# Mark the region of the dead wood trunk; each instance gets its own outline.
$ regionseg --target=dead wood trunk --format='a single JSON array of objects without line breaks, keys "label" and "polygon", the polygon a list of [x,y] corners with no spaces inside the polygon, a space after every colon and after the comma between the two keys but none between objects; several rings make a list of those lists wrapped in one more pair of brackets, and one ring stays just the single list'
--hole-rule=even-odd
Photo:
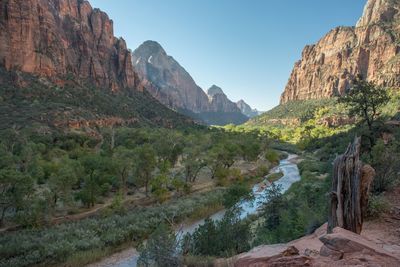
[{"label": "dead wood trunk", "polygon": [[328,233],[331,233],[335,227],[340,227],[353,232],[360,234],[362,229],[363,220],[368,202],[369,189],[375,173],[372,167],[368,165],[363,166],[363,165],[360,159],[360,153],[361,139],[356,136],[354,143],[349,145],[345,153],[337,157],[334,163],[332,186],[332,191],[330,195],[330,206],[328,222]]}]

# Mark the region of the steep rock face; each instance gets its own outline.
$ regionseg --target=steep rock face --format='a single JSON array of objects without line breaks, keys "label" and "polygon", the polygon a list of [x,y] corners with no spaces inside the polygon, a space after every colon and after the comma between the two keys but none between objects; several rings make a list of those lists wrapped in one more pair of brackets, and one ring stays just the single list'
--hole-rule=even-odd
[{"label": "steep rock face", "polygon": [[257,110],[258,109],[252,109],[250,105],[249,105],[243,100],[241,100],[236,103],[236,104],[239,109],[240,109],[243,114],[250,118],[256,117],[262,113]]},{"label": "steep rock face", "polygon": [[209,102],[210,106],[209,110],[213,112],[220,112],[237,113],[241,113],[241,112],[236,105],[236,104],[231,101],[230,101],[221,88],[215,85],[213,85],[208,89],[207,94],[209,98]]},{"label": "steep rock face", "polygon": [[316,44],[305,47],[302,54],[302,59],[296,63],[284,92],[281,97],[281,104],[293,100],[316,99],[331,97],[344,94],[350,88],[355,77],[359,75],[380,85],[392,87],[400,87],[400,19],[400,0],[368,0],[363,15],[355,27],[339,27],[331,31]]},{"label": "steep rock face", "polygon": [[72,78],[77,81],[90,82],[98,86],[117,90],[123,88],[135,88],[135,74],[131,61],[131,55],[124,40],[114,37],[113,30],[113,23],[104,12],[92,8],[88,1],[80,0],[9,0],[0,2],[0,64],[8,70],[17,70],[50,78],[54,81],[62,84],[67,79]]},{"label": "steep rock face", "polygon": [[150,93],[159,100],[159,101],[172,108],[179,108],[189,110],[197,113],[209,110],[208,98],[204,92],[195,82],[188,72],[173,58],[167,55],[163,48],[157,42],[151,41],[146,41],[133,52],[132,61],[141,78],[155,85],[152,89],[149,89]]}]

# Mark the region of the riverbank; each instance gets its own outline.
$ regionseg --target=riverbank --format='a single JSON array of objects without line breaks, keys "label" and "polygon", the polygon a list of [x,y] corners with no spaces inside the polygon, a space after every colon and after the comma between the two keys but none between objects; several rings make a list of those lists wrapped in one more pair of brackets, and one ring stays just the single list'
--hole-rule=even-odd
[{"label": "riverbank", "polygon": [[[270,170],[270,175],[282,170],[283,176],[275,182],[282,186],[283,192],[289,189],[292,184],[300,180],[299,171],[296,164],[298,157],[297,155],[289,155],[288,158],[284,159],[279,162],[279,165]],[[88,267],[135,267],[139,255],[135,249],[130,248],[106,258],[99,262],[88,265]],[[240,207],[242,208],[242,213],[241,217],[246,217],[251,214],[255,214],[258,208],[261,204],[262,197],[262,192],[258,189],[262,186],[259,180],[252,188],[255,198],[251,201],[245,201],[240,203]],[[206,217],[210,217],[214,220],[218,220],[222,218],[225,212],[224,210],[215,213],[210,216],[205,216],[200,220],[189,223],[183,224],[179,227],[175,229],[181,234],[192,233],[197,227],[201,225]]]}]

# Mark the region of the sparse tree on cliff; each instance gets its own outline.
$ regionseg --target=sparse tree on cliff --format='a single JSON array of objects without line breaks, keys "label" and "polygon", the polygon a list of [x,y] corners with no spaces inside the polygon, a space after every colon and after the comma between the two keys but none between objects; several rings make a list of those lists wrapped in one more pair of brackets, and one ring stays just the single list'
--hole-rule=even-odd
[{"label": "sparse tree on cliff", "polygon": [[364,80],[360,77],[358,77],[354,85],[347,94],[343,97],[339,99],[340,102],[345,104],[349,109],[350,116],[360,116],[367,125],[369,132],[369,137],[372,147],[374,143],[373,132],[373,127],[378,118],[381,107],[387,104],[390,99],[387,91],[385,88],[377,86],[374,83]]}]

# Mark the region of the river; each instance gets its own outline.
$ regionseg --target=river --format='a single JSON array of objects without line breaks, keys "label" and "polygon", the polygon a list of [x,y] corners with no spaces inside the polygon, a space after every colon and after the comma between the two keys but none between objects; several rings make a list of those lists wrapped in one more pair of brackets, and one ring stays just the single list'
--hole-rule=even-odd
[{"label": "river", "polygon": [[[300,174],[296,163],[297,155],[289,154],[288,158],[281,160],[278,166],[272,169],[270,173],[277,173],[282,172],[283,176],[274,183],[281,186],[282,190],[282,193],[286,192],[292,184],[300,180]],[[117,253],[99,262],[86,266],[89,267],[136,267],[139,254],[138,254],[136,250],[132,248],[119,253]],[[249,215],[257,213],[257,211],[262,204],[262,201],[264,197],[263,191],[265,187],[265,183],[261,183],[254,186],[253,189],[254,198],[252,200],[242,201],[238,204],[241,208],[241,218],[245,218]],[[204,223],[204,218],[195,222],[185,225],[181,225],[177,231],[182,236],[187,233],[193,233],[196,228]],[[213,220],[219,220],[225,215],[225,209],[210,216]]]}]

